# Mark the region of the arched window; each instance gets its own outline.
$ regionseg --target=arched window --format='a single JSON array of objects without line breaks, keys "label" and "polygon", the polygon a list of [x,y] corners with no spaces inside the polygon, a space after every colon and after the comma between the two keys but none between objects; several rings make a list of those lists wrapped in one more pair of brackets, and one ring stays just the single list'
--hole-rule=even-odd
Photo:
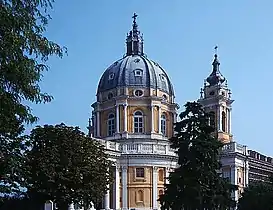
[{"label": "arched window", "polygon": [[214,128],[215,128],[215,121],[216,115],[215,117],[215,112],[211,111],[209,114],[209,125]]},{"label": "arched window", "polygon": [[115,118],[114,114],[110,113],[112,114],[109,114],[107,122],[108,130],[107,128],[108,136],[112,136],[115,132]]},{"label": "arched window", "polygon": [[134,132],[137,133],[143,133],[144,131],[144,126],[143,115],[141,111],[136,111],[134,114]]},{"label": "arched window", "polygon": [[226,114],[223,110],[222,115],[222,131],[225,132],[226,132]]},{"label": "arched window", "polygon": [[163,182],[164,180],[164,172],[161,168],[158,172],[158,175],[159,181]]},{"label": "arched window", "polygon": [[138,190],[137,195],[137,202],[142,201],[144,201],[144,192],[142,190]]}]

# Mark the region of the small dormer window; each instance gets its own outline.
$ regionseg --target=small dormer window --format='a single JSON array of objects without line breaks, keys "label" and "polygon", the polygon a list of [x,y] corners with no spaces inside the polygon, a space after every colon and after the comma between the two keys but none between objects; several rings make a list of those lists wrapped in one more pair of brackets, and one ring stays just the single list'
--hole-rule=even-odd
[{"label": "small dormer window", "polygon": [[163,101],[167,101],[167,96],[165,94],[162,96],[163,100]]},{"label": "small dormer window", "polygon": [[141,59],[137,58],[133,61],[136,63],[140,62],[140,60]]},{"label": "small dormer window", "polygon": [[109,76],[109,80],[115,79],[114,78],[114,73],[110,73]]},{"label": "small dormer window", "polygon": [[213,91],[212,91],[208,94],[212,96],[216,93]]},{"label": "small dormer window", "polygon": [[162,73],[161,78],[162,79],[160,80],[165,81],[165,77]]},{"label": "small dormer window", "polygon": [[109,101],[110,100],[113,98],[113,93],[110,92],[110,94],[109,92],[107,97]]},{"label": "small dormer window", "polygon": [[142,76],[142,70],[135,70],[134,74],[135,72],[135,76]]}]

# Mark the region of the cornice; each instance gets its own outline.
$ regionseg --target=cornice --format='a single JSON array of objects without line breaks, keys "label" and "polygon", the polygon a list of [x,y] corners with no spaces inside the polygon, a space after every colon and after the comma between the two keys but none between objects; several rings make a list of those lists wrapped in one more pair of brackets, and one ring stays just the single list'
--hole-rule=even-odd
[{"label": "cornice", "polygon": [[177,161],[178,159],[178,157],[176,156],[165,155],[159,154],[123,154],[118,158],[123,159],[128,159],[132,158],[143,159],[147,160],[149,159],[156,160],[154,159],[160,160],[164,160]]}]

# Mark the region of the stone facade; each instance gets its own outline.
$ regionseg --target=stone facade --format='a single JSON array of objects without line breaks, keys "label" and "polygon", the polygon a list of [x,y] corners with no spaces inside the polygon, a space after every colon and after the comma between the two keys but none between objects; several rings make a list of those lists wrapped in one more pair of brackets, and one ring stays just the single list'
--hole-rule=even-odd
[{"label": "stone facade", "polygon": [[[111,156],[116,165],[112,169],[115,181],[105,196],[102,209],[120,209],[124,210],[133,209],[161,209],[158,200],[159,196],[163,191],[169,172],[177,166],[177,157],[174,151],[170,146],[168,139],[174,135],[173,125],[176,121],[179,106],[175,103],[173,87],[166,73],[156,62],[149,60],[143,52],[143,40],[134,17],[133,28],[127,36],[127,51],[126,56],[112,64],[104,73],[100,81],[97,93],[97,101],[92,104],[92,119],[89,128],[89,134],[102,143]],[[265,180],[273,171],[272,159],[260,155],[250,150],[245,146],[238,143],[233,139],[232,130],[232,106],[233,100],[225,78],[221,73],[219,68],[220,64],[217,53],[215,53],[212,72],[205,81],[204,86],[201,90],[201,96],[198,100],[211,115],[210,124],[215,127],[215,136],[225,144],[221,152],[222,176],[228,177],[233,184],[238,185],[238,190],[232,195],[237,202],[250,180]]]}]

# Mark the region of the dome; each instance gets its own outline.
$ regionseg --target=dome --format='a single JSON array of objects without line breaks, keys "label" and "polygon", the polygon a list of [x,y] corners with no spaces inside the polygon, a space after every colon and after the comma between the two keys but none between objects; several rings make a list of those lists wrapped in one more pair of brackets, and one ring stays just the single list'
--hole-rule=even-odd
[{"label": "dome", "polygon": [[220,62],[219,62],[217,54],[214,55],[214,60],[212,64],[213,66],[213,70],[212,72],[206,80],[209,84],[211,86],[213,86],[224,83],[226,81],[225,77],[221,74],[219,67],[220,66]]},{"label": "dome", "polygon": [[125,57],[115,62],[109,67],[106,70],[103,74],[100,80],[98,88],[97,93],[100,93],[112,89],[119,87],[141,87],[157,89],[168,94],[168,95],[173,96],[174,94],[173,88],[167,75],[163,68],[159,66],[159,64],[147,58],[143,51],[143,36],[138,29],[138,24],[137,26],[136,19],[137,15],[134,13],[133,20],[133,26],[131,31],[127,35],[126,43],[126,47],[127,51]]},{"label": "dome", "polygon": [[128,55],[123,58],[115,62],[109,67],[106,70],[103,74],[100,80],[98,88],[98,93],[102,92],[118,87],[142,87],[149,88],[158,89],[170,95],[174,95],[173,87],[170,81],[168,76],[161,66],[157,63],[149,59],[143,55]]}]

